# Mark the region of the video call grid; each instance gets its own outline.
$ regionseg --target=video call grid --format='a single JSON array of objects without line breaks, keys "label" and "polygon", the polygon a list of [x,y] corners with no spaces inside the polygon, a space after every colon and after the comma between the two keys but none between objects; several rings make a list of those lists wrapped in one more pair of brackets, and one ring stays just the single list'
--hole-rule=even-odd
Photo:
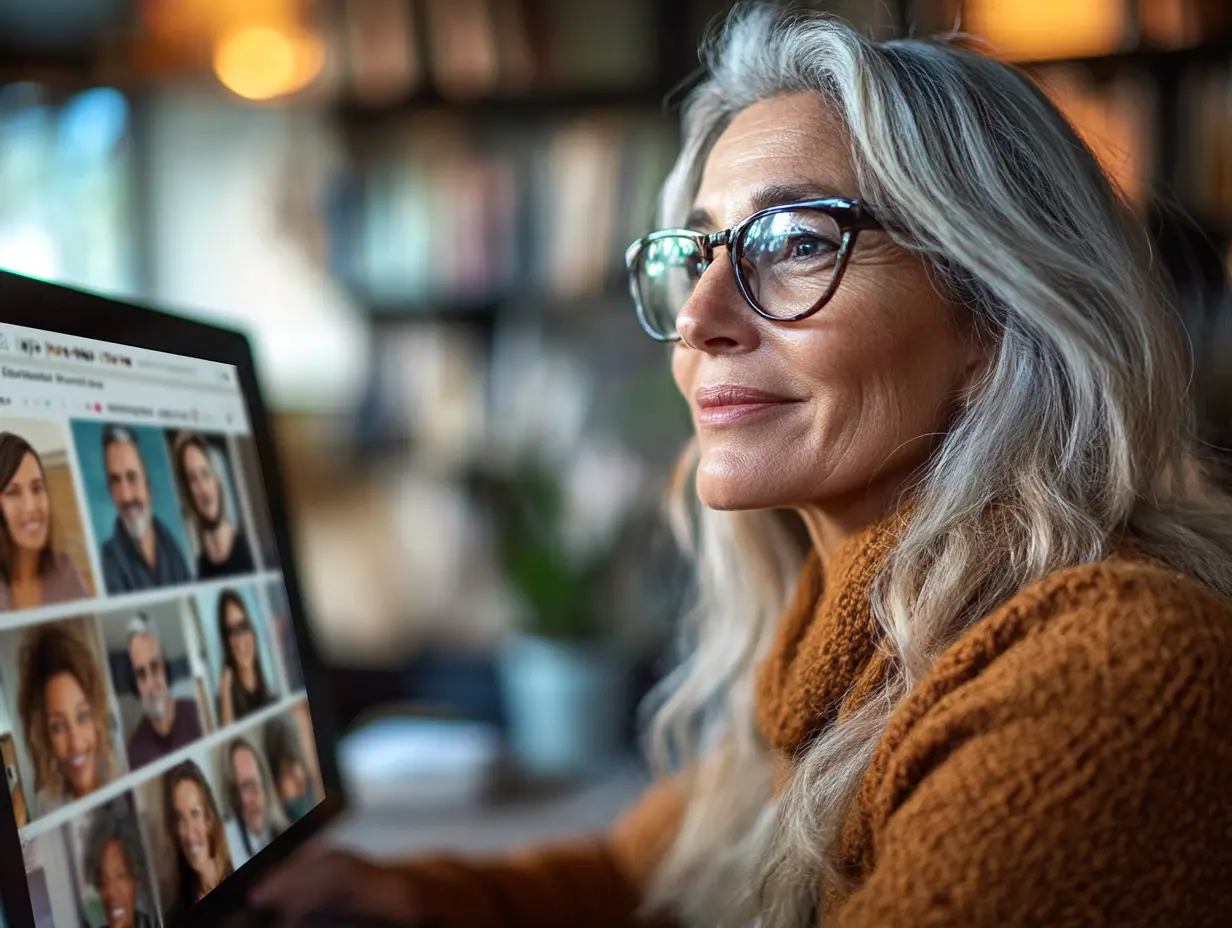
[{"label": "video call grid", "polygon": [[[101,539],[106,520],[97,517],[101,501],[97,480],[85,471],[77,441],[82,432],[104,428],[99,422],[1,416],[0,432],[10,424],[37,422],[63,431],[63,465],[71,476],[72,499],[84,547],[83,566],[95,593],[65,602],[26,608],[6,601],[5,606],[16,611],[0,612],[0,634],[11,638],[23,629],[82,617],[93,626],[98,645],[102,643],[97,614],[115,615],[119,611],[138,612],[172,598],[196,597],[245,584],[257,598],[256,613],[274,614],[268,595],[276,583],[285,621],[285,595],[279,570],[262,570],[260,564],[277,566],[259,474],[255,476],[260,499],[254,502],[250,474],[246,475],[237,436],[208,435],[215,445],[212,463],[225,467],[229,506],[236,525],[244,532],[251,547],[251,570],[215,581],[203,581],[188,562],[194,552],[201,564],[203,543],[199,536],[181,550],[189,574],[147,590],[128,592],[112,580]],[[138,819],[136,794],[187,758],[206,757],[247,732],[256,731],[274,719],[288,719],[298,708],[307,716],[301,669],[297,668],[298,687],[291,688],[284,662],[292,659],[273,638],[267,639],[279,700],[227,725],[217,718],[209,733],[159,759],[117,776],[113,781],[43,816],[32,816],[20,833],[27,849],[40,840],[59,834],[67,840],[69,826],[125,797]],[[189,433],[186,429],[161,429],[129,423],[116,423],[127,427],[129,434],[144,434],[140,450],[157,457],[164,448],[151,436],[166,435],[168,454],[174,449],[171,436]],[[191,527],[190,500],[182,483],[172,487],[181,505],[179,532],[168,531],[173,542],[184,542]],[[167,506],[165,474],[162,506],[155,497],[147,500],[152,517],[176,524],[175,510]],[[14,739],[20,737],[10,685],[6,685]],[[139,828],[148,869],[154,853],[144,826]],[[265,524],[264,538],[256,537],[254,511],[259,505]],[[103,670],[111,695],[117,692],[110,665]],[[160,924],[164,907],[156,902],[154,912],[145,915]],[[310,737],[304,748],[315,758],[315,745]],[[255,450],[249,450],[248,467],[255,463]],[[111,697],[112,708],[118,703],[118,697]],[[157,885],[150,890],[157,901]]]},{"label": "video call grid", "polygon": [[[86,614],[76,611],[23,623],[15,627],[0,630],[0,642],[25,629],[75,620],[85,622],[91,629],[92,646],[106,656],[100,619],[113,623],[125,613],[137,614],[153,607],[178,605],[201,594],[211,597],[225,589],[243,588],[258,603],[255,616],[263,659],[274,692],[283,694],[271,705],[223,725],[216,707],[220,689],[209,657],[201,668],[206,684],[208,728],[201,737],[163,757],[134,768],[129,761],[114,781],[44,816],[33,811],[33,795],[28,784],[25,800],[31,808],[28,824],[18,830],[23,839],[32,838],[124,791],[117,784],[143,781],[149,772],[165,770],[200,746],[221,743],[236,735],[233,729],[247,727],[254,718],[267,719],[307,698],[296,656],[285,654],[272,618],[278,612],[285,612],[285,592],[280,592],[276,609],[268,592],[282,585],[282,573],[270,572],[252,577],[193,586],[168,599],[166,591],[138,596],[134,605],[108,602],[105,611]],[[17,681],[10,681],[0,672],[0,698],[8,707],[14,741],[26,752],[17,710]],[[102,669],[110,711],[119,705],[121,693],[126,692],[123,683],[114,679],[111,660],[104,660]],[[214,637],[200,614],[200,631],[186,637],[196,638],[198,634]],[[293,670],[286,665],[293,659],[297,665]],[[221,650],[221,642],[215,642],[215,650]],[[206,647],[203,639],[197,647]],[[289,623],[289,615],[281,620]]]},{"label": "video call grid", "polygon": [[[162,878],[167,843],[151,824],[149,811],[158,804],[149,795],[152,787],[154,797],[160,793],[158,782],[169,770],[175,770],[186,758],[195,762],[215,794],[215,801],[221,803],[224,788],[218,784],[211,755],[224,750],[236,738],[259,744],[256,733],[273,722],[291,723],[297,710],[307,715],[307,701],[301,694],[235,725],[231,730],[188,747],[163,770],[155,770],[105,795],[101,792],[89,807],[44,828],[36,834],[23,835],[22,842],[38,928],[77,928],[82,925],[102,927],[111,923],[106,918],[85,914],[99,909],[101,894],[92,886],[88,897],[81,897],[82,885],[91,881],[82,871],[80,852],[73,847],[71,828],[79,824],[89,829],[91,814],[112,812],[118,806],[133,824],[133,835],[138,842],[135,852],[134,877],[145,905],[141,918],[132,922],[135,928],[158,928],[186,906]],[[236,822],[225,822],[224,840],[232,861],[227,877],[263,849],[259,845],[249,853],[237,852],[232,830]],[[323,799],[319,784],[309,807],[283,822],[282,831]],[[67,870],[47,875],[46,865],[58,857]],[[31,868],[32,860],[38,863],[37,871]]]}]

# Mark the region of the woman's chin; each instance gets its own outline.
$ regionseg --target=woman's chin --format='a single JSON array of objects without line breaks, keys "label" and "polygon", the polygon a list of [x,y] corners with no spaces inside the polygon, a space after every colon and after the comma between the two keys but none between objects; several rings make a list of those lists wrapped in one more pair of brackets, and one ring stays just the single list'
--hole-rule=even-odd
[{"label": "woman's chin", "polygon": [[754,510],[778,507],[782,504],[761,488],[750,485],[750,481],[733,480],[729,477],[721,478],[708,477],[699,473],[697,481],[697,491],[699,499],[703,505],[710,509],[718,511],[739,511]]},{"label": "woman's chin", "polygon": [[46,547],[47,541],[46,532],[41,536],[28,536],[14,538],[15,545],[25,553],[36,557],[41,554]]},{"label": "woman's chin", "polygon": [[77,777],[69,780],[72,791],[76,797],[83,797],[91,793],[96,789],[97,785],[96,779],[92,777]]}]

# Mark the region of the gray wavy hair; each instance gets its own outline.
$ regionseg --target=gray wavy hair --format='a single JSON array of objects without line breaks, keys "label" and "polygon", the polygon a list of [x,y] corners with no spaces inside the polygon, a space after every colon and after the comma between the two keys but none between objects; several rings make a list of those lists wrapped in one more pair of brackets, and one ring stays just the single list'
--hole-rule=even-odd
[{"label": "gray wavy hair", "polygon": [[1105,559],[1127,535],[1146,553],[1232,598],[1232,503],[1216,490],[1193,420],[1188,346],[1140,225],[1086,146],[1046,96],[1020,71],[944,40],[872,40],[824,15],[745,6],[737,9],[702,48],[708,75],[685,103],[683,150],[662,192],[662,225],[682,225],[709,152],[734,115],[759,100],[798,91],[818,94],[845,118],[860,194],[887,218],[895,241],[927,259],[938,281],[990,342],[992,360],[981,384],[909,489],[916,506],[872,589],[872,610],[893,663],[883,688],[812,741],[777,798],[771,788],[772,757],[755,729],[752,678],[797,581],[809,544],[794,515],[777,512],[714,512],[699,506],[690,481],[697,460],[694,448],[683,459],[670,501],[674,523],[697,568],[697,603],[684,622],[688,657],[652,697],[647,751],[658,771],[686,770],[690,800],[680,831],[649,888],[649,907],[672,910],[686,925],[797,928],[808,923],[824,886],[848,889],[831,855],[843,819],[894,708],[963,631],[1025,585],[1061,568]]}]

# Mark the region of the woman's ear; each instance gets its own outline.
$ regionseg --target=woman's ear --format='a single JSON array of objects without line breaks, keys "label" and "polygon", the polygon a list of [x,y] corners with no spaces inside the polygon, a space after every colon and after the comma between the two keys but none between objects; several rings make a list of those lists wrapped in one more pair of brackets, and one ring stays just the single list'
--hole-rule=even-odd
[{"label": "woman's ear", "polygon": [[963,320],[964,338],[966,349],[959,381],[959,392],[964,406],[968,406],[977,401],[987,385],[990,372],[995,361],[998,344],[995,334],[991,332],[973,315]]}]

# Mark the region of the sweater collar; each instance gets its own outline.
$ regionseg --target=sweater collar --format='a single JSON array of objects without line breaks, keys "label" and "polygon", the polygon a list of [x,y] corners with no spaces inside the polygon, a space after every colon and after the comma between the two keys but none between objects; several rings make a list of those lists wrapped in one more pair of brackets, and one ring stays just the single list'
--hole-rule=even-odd
[{"label": "sweater collar", "polygon": [[871,614],[870,596],[873,580],[895,543],[910,507],[908,503],[846,539],[833,553],[824,569],[817,551],[809,552],[792,599],[781,620],[773,643],[757,674],[756,710],[759,729],[769,745],[793,755],[835,719],[847,696],[864,696],[884,671],[884,660],[876,648],[875,623]]}]

